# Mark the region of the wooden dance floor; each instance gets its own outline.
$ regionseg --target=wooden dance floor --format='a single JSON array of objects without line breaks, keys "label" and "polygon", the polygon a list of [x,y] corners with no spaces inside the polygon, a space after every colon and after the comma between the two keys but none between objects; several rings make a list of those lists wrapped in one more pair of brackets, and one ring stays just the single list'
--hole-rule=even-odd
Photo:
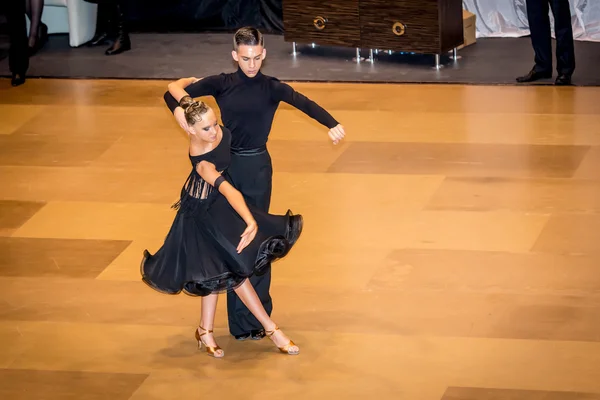
[{"label": "wooden dance floor", "polygon": [[15,89],[3,78],[0,86],[0,399],[105,399],[116,400],[267,399],[539,400],[600,400],[600,88],[504,87],[434,85],[302,84],[292,85],[331,111],[347,127],[347,141],[336,147],[329,142],[324,128],[287,104],[279,108],[269,144],[275,170],[272,212],[283,213],[289,208],[305,216],[305,230],[295,250],[273,267],[274,319],[302,349],[296,358],[280,354],[269,340],[237,342],[228,335],[224,296],[220,297],[215,336],[227,355],[216,360],[197,350],[193,332],[199,320],[200,300],[191,297],[159,295],[140,281],[139,266],[143,249],[158,249],[175,215],[171,208],[188,173],[187,140],[162,102],[166,81],[31,80]]}]

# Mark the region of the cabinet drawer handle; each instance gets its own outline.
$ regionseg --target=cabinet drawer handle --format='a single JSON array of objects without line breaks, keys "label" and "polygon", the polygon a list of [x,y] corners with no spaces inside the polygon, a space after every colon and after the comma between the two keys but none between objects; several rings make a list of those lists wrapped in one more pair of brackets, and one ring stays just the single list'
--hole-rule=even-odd
[{"label": "cabinet drawer handle", "polygon": [[396,22],[393,24],[392,31],[396,36],[401,36],[405,34],[406,27],[405,24],[404,24],[400,22]]},{"label": "cabinet drawer handle", "polygon": [[327,19],[321,16],[318,16],[314,18],[313,23],[314,27],[318,30],[324,30],[327,22]]}]

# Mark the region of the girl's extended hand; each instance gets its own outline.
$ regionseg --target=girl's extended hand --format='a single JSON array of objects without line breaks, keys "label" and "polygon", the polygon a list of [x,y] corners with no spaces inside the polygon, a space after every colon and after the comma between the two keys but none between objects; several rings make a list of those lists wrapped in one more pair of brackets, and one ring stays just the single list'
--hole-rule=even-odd
[{"label": "girl's extended hand", "polygon": [[242,234],[241,239],[237,247],[237,249],[238,255],[255,237],[257,232],[257,228],[258,228],[257,224],[254,220],[254,222],[250,223]]}]

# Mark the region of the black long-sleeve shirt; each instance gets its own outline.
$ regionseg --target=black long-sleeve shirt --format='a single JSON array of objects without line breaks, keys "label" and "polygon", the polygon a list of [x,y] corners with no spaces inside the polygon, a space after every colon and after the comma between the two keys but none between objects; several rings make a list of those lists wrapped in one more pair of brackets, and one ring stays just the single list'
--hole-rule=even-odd
[{"label": "black long-sleeve shirt", "polygon": [[[260,147],[266,144],[276,110],[281,101],[290,104],[330,129],[338,125],[337,121],[325,110],[317,104],[278,79],[258,73],[253,79],[248,77],[239,69],[233,73],[215,75],[204,78],[195,83],[188,86],[185,90],[193,98],[210,95],[214,97],[220,109],[223,124],[232,132],[232,148],[248,149]],[[164,96],[165,101],[172,113],[179,104],[172,95],[167,91]]]}]

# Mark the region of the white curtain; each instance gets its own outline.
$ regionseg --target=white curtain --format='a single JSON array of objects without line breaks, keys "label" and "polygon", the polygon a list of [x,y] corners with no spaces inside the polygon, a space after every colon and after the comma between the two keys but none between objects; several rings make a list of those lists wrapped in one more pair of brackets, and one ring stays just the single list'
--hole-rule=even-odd
[{"label": "white curtain", "polygon": [[[516,37],[529,35],[529,31],[526,7],[526,0],[463,0],[463,7],[476,15],[476,23],[477,37]],[[569,0],[572,20],[573,32],[575,40],[600,42],[600,0]],[[553,18],[550,11],[553,38],[554,37]]]}]

